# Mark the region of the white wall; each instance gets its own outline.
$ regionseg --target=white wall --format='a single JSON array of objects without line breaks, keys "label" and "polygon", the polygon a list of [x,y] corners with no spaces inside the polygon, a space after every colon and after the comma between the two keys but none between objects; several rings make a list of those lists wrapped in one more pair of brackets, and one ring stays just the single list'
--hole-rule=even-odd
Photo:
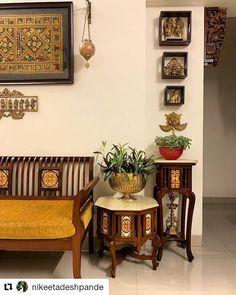
[{"label": "white wall", "polygon": [[236,197],[236,154],[235,150],[236,144],[236,100],[235,96],[236,90],[235,77],[236,61],[235,57],[236,39],[236,18],[227,18],[227,24],[226,35],[219,62],[219,64],[215,67],[209,65],[205,70],[204,99],[204,186],[204,197]]},{"label": "white wall", "polygon": [[[1,154],[6,155],[91,155],[101,144],[101,140],[106,140],[110,143],[127,142],[138,148],[144,147],[145,94],[145,0],[128,0],[125,4],[119,0],[92,1],[92,20],[91,31],[92,39],[96,47],[96,54],[91,60],[89,69],[85,69],[83,60],[79,53],[79,46],[81,38],[85,11],[85,1],[75,1],[74,2],[74,34],[75,40],[74,44],[75,58],[75,83],[71,85],[31,86],[8,86],[10,90],[16,89],[27,95],[39,95],[39,113],[27,113],[23,120],[16,121],[9,118],[0,120],[1,148]],[[102,180],[98,186],[97,193],[104,190]]]},{"label": "white wall", "polygon": [[[227,15],[230,17],[235,17],[236,15],[236,9],[235,0],[178,0],[178,5],[180,8],[184,6],[196,6],[215,7],[226,7],[227,9]],[[150,6],[172,6],[176,5],[176,0],[167,0],[169,1],[163,0],[147,0],[147,5]]]},{"label": "white wall", "polygon": [[[184,152],[182,158],[199,160],[197,166],[193,167],[193,190],[196,195],[196,205],[194,213],[194,219],[192,233],[197,236],[201,236],[202,232],[202,168],[203,162],[202,158],[203,152],[203,55],[204,33],[204,11],[203,7],[184,7],[184,10],[192,10],[192,40],[189,46],[185,47],[166,47],[158,45],[158,25],[160,10],[179,10],[179,7],[147,7],[146,28],[146,143],[152,143],[157,135],[166,135],[158,126],[165,123],[165,114],[174,111],[182,114],[182,122],[188,122],[187,129],[180,133],[193,139],[191,149]],[[188,51],[188,77],[183,80],[163,80],[161,77],[161,59],[163,51]],[[163,105],[164,93],[164,89],[166,85],[185,85],[185,104],[180,107],[166,107]],[[148,147],[149,150],[156,150],[155,154],[157,154],[157,150],[154,144]]]},{"label": "white wall", "polygon": [[[81,37],[84,13],[84,1],[74,1],[75,55],[75,81],[74,85],[8,86],[10,90],[16,89],[27,95],[39,95],[39,113],[27,113],[23,120],[15,121],[9,118],[2,119],[0,123],[1,145],[1,154],[6,155],[91,155],[99,146],[102,140],[106,140],[110,143],[128,142],[133,146],[146,149],[150,153],[155,152],[156,148],[153,143],[156,135],[161,133],[157,124],[164,123],[164,113],[178,109],[164,108],[162,103],[163,91],[166,84],[174,84],[178,82],[165,81],[160,78],[160,58],[163,50],[187,50],[189,54],[189,66],[188,77],[180,83],[186,86],[186,103],[179,110],[183,115],[183,122],[189,122],[188,129],[183,133],[193,139],[192,149],[185,153],[184,157],[195,159],[199,161],[193,172],[193,188],[197,197],[196,209],[194,214],[193,235],[201,235],[202,204],[202,139],[203,55],[203,7],[185,8],[193,11],[192,42],[187,48],[159,48],[156,44],[155,38],[157,20],[160,9],[156,8],[145,8],[146,0],[129,0],[124,3],[118,0],[108,1],[92,1],[92,39],[96,47],[96,54],[91,60],[91,67],[86,69],[78,50]],[[101,180],[95,191],[97,196],[110,190],[108,185]],[[153,178],[147,186],[147,191],[152,194]],[[145,29],[145,16],[147,21]]]}]

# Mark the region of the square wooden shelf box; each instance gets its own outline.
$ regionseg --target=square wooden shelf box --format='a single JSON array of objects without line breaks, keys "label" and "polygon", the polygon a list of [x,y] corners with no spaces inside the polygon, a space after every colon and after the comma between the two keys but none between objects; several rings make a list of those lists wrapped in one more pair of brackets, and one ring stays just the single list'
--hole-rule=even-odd
[{"label": "square wooden shelf box", "polygon": [[191,40],[191,11],[162,11],[160,12],[159,21],[159,45],[162,46],[187,46],[190,44]]},{"label": "square wooden shelf box", "polygon": [[184,86],[166,86],[165,90],[164,99],[164,105],[167,106],[179,106],[184,104],[185,88]]},{"label": "square wooden shelf box", "polygon": [[187,65],[188,53],[186,52],[163,52],[162,59],[162,79],[183,79],[187,77]]}]

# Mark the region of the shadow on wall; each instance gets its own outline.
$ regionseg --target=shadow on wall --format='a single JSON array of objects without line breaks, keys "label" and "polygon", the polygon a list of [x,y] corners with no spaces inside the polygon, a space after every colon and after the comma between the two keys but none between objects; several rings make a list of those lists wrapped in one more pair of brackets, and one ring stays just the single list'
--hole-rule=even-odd
[{"label": "shadow on wall", "polygon": [[219,100],[220,110],[225,127],[225,131],[228,133],[232,133],[236,134],[236,85],[235,81],[236,65],[235,51],[236,45],[236,18],[227,18],[227,26],[225,40],[223,47],[222,52],[219,63],[217,67],[218,77],[218,82]]},{"label": "shadow on wall", "polygon": [[[144,189],[144,195],[146,196],[153,197],[153,190],[156,183],[156,173],[154,173],[150,175],[149,174],[146,185]],[[149,144],[145,150],[145,153],[149,156],[153,155],[154,160],[155,159],[159,157],[160,157],[160,155],[158,151],[158,147],[155,144],[153,138],[153,143]]]},{"label": "shadow on wall", "polygon": [[236,174],[236,155],[235,151],[236,139],[236,85],[235,81],[236,61],[235,55],[236,41],[236,18],[228,18],[225,40],[220,58],[219,63],[216,67],[210,65],[205,68],[204,99],[204,145],[203,194],[207,197],[235,197],[236,189],[236,184],[235,180]]}]

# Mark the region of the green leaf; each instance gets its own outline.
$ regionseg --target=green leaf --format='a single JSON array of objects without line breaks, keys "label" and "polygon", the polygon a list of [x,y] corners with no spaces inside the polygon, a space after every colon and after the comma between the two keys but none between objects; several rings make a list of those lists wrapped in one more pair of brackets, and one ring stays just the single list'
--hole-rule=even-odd
[{"label": "green leaf", "polygon": [[192,141],[190,138],[182,136],[170,135],[171,136],[158,137],[158,135],[155,139],[155,140],[156,145],[163,147],[164,146],[168,146],[174,148],[178,147],[182,147],[184,150],[188,148],[190,148],[191,142]]},{"label": "green leaf", "polygon": [[113,174],[119,172],[126,174],[129,173],[142,174],[146,177],[154,171],[155,171],[154,160],[150,157],[146,157],[145,152],[141,150],[139,151],[132,147],[128,146],[128,143],[122,144],[113,144],[111,150],[106,153],[105,150],[106,143],[104,140],[102,143],[102,147],[99,148],[99,150],[94,152],[97,156],[97,161],[105,180],[109,178]]}]

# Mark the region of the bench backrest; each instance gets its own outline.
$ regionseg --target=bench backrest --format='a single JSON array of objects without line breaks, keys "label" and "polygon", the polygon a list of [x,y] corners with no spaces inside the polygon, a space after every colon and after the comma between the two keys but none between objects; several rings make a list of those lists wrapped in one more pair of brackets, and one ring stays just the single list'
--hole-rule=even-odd
[{"label": "bench backrest", "polygon": [[93,178],[93,167],[94,157],[54,157],[48,156],[41,157],[25,156],[26,157],[11,156],[7,157],[3,155],[0,159],[0,195],[19,196],[75,196],[81,188]]}]

